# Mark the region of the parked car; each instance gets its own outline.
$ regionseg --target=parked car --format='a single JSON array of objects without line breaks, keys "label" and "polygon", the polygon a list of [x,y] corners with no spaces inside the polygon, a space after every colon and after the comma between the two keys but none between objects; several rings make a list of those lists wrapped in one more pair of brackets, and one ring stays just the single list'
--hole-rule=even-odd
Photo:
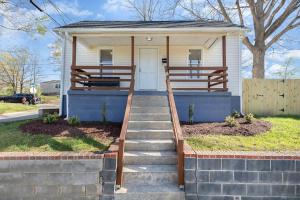
[{"label": "parked car", "polygon": [[0,101],[2,101],[8,103],[16,103],[31,104],[35,104],[39,102],[39,98],[34,96],[33,94],[19,93],[17,94],[16,94],[9,96],[4,96],[0,97]]}]

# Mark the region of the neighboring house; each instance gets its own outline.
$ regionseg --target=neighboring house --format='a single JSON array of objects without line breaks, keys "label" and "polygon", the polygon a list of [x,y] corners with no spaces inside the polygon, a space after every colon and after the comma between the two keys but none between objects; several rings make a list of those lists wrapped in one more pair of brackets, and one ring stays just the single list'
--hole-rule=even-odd
[{"label": "neighboring house", "polygon": [[59,95],[60,93],[60,80],[53,80],[49,81],[41,82],[40,85],[42,95]]},{"label": "neighboring house", "polygon": [[158,94],[162,95],[166,94],[166,78],[165,67],[167,67],[180,121],[188,121],[192,113],[193,121],[221,121],[232,112],[241,110],[242,87],[241,82],[241,41],[245,28],[230,23],[219,21],[153,21],[149,22],[137,21],[82,21],[56,28],[55,32],[64,39],[62,72],[61,77],[61,92],[62,100],[61,107],[62,113],[68,117],[77,115],[82,121],[99,121],[105,117],[109,121],[119,122],[123,120],[127,96],[132,78],[131,74],[133,69],[135,95],[141,94],[152,95]]}]

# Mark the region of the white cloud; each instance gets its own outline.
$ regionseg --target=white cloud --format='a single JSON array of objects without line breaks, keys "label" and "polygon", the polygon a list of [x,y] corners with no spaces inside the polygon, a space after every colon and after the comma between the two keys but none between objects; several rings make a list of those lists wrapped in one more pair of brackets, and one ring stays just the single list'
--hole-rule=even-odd
[{"label": "white cloud", "polygon": [[[82,9],[77,2],[69,3],[71,2],[65,2],[59,1],[55,3],[58,8],[66,14],[69,15],[77,17],[82,17],[89,16],[93,15],[93,11],[92,13],[91,11]],[[58,14],[54,7],[50,4],[46,4],[45,9],[46,10],[48,14],[52,15],[56,15]]]},{"label": "white cloud", "polygon": [[252,62],[253,56],[249,49],[245,48],[243,49],[242,50],[242,66],[245,67],[252,66]]},{"label": "white cloud", "polygon": [[298,50],[287,50],[279,52],[273,52],[267,53],[267,59],[269,59],[275,62],[283,62],[287,60],[288,59],[298,59],[296,60],[300,59],[300,49],[296,49]]},{"label": "white cloud", "polygon": [[121,0],[107,0],[103,6],[103,9],[107,12],[116,12],[124,10],[129,10],[129,5],[127,1]]}]

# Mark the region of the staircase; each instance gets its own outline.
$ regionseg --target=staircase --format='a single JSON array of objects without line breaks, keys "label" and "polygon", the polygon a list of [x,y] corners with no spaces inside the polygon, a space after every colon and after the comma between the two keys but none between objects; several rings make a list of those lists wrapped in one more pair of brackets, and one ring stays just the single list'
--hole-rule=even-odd
[{"label": "staircase", "polygon": [[124,182],[122,188],[116,191],[115,196],[116,200],[174,200],[184,200],[184,192],[180,190],[178,186],[177,165],[177,155],[175,149],[175,144],[173,138],[172,121],[171,123],[170,111],[167,96],[134,95],[132,105],[125,143],[124,164],[123,172],[124,174]]}]

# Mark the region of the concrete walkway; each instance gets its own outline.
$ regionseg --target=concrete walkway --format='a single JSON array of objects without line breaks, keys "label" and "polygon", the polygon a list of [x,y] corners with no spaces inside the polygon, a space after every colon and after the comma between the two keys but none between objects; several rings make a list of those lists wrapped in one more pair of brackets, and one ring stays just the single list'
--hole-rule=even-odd
[{"label": "concrete walkway", "polygon": [[18,112],[10,113],[0,114],[0,123],[6,122],[21,121],[21,120],[34,119],[39,117],[38,110],[33,110],[35,111],[28,111]]},{"label": "concrete walkway", "polygon": [[[0,123],[9,122],[19,121],[31,119],[35,119],[39,117],[39,110],[33,110],[29,111],[25,111],[19,112],[8,113],[0,114]],[[40,110],[42,108],[48,108],[46,109],[53,108],[58,108],[58,106],[57,105],[47,104],[42,104],[38,106]]]}]

